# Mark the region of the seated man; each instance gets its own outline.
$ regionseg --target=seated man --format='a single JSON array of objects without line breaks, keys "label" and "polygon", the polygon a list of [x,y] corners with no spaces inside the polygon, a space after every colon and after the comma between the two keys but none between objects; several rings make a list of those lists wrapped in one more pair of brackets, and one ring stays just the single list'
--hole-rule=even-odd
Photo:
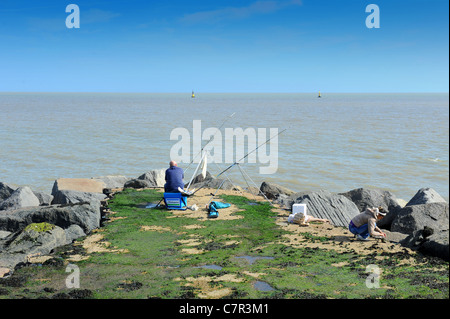
[{"label": "seated man", "polygon": [[165,175],[165,179],[166,183],[164,186],[164,191],[168,193],[177,193],[179,192],[178,188],[179,186],[182,190],[184,187],[183,179],[184,177],[184,173],[182,169],[178,167],[176,162],[175,161],[171,161],[170,163],[170,167],[166,170]]}]

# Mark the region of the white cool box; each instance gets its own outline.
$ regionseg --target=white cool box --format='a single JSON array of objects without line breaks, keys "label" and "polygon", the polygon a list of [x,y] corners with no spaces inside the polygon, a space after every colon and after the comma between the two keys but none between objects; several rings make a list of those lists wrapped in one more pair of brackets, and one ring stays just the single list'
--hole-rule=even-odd
[{"label": "white cool box", "polygon": [[307,212],[307,208],[306,204],[293,204],[292,209],[292,214],[301,213],[303,213],[306,217]]},{"label": "white cool box", "polygon": [[292,213],[289,215],[288,220],[289,223],[293,223],[294,221],[294,217],[297,213],[301,213],[305,218],[306,220],[307,216],[307,208],[306,204],[293,204],[292,209]]}]

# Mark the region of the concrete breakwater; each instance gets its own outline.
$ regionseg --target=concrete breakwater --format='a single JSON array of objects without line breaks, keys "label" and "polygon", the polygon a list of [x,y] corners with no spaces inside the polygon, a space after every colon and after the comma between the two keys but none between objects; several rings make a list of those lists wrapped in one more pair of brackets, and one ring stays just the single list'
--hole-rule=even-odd
[{"label": "concrete breakwater", "polygon": [[[164,187],[164,169],[148,171],[136,178],[130,178],[123,176],[109,176],[86,179],[70,179],[62,178],[55,181],[51,194],[35,192],[27,186],[14,189],[0,182],[0,278],[11,273],[17,265],[29,262],[32,258],[49,254],[54,248],[72,243],[76,239],[87,235],[101,226],[102,215],[107,205],[107,201],[112,189]],[[355,189],[345,193],[334,194],[325,190],[297,192],[275,184],[263,182],[260,188],[243,189],[227,181],[223,182],[209,175],[204,179],[200,176],[194,180],[192,187],[199,187],[217,189],[221,184],[221,190],[233,189],[248,192],[263,194],[262,200],[268,200],[278,207],[291,210],[293,203],[306,203],[309,214],[316,217],[329,219],[335,227],[346,227],[350,219],[368,206],[382,206],[388,213],[378,226],[386,230],[389,240],[429,255],[440,257],[445,260],[449,259],[448,237],[449,237],[448,203],[431,188],[422,188],[406,203],[398,199],[390,192],[377,189]]]}]

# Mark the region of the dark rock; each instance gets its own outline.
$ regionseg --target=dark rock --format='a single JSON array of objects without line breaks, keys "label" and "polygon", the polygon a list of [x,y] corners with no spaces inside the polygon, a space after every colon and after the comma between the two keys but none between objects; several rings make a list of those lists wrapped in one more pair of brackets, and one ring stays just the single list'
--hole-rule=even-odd
[{"label": "dark rock", "polygon": [[64,229],[68,228],[72,225],[78,225],[87,234],[94,229],[100,226],[101,213],[100,212],[100,201],[95,201],[90,203],[80,203],[64,205],[59,205],[43,206],[23,208],[18,210],[8,211],[0,214],[0,230],[15,232],[22,230],[29,224],[34,223],[46,222],[60,227]]},{"label": "dark rock", "polygon": [[41,290],[46,293],[53,293],[57,290],[55,288],[49,287],[45,287]]},{"label": "dark rock", "polygon": [[1,240],[12,234],[12,232],[8,231],[0,230],[0,240]]},{"label": "dark rock", "polygon": [[86,235],[82,228],[78,225],[70,225],[66,230],[65,228],[66,238],[66,243],[68,244],[72,243],[75,239],[86,236]]},{"label": "dark rock", "polygon": [[59,204],[71,204],[87,202],[99,202],[105,199],[107,197],[103,193],[87,192],[76,191],[70,190],[59,190],[54,193],[54,197],[52,201],[52,205]]},{"label": "dark rock", "polygon": [[43,193],[44,192],[33,191],[34,195],[38,198],[40,207],[41,206],[44,206],[51,205],[52,201],[54,197],[55,196],[53,196],[49,194]]},{"label": "dark rock", "polygon": [[295,192],[283,186],[274,183],[264,182],[263,182],[260,187],[260,191],[269,199],[277,199],[281,194],[284,195],[289,196],[295,194]]},{"label": "dark rock", "polygon": [[449,205],[445,202],[432,202],[425,204],[417,204],[404,207],[399,213],[396,219],[393,221],[391,229],[396,230],[410,235],[400,242],[402,245],[421,252],[427,255],[438,257],[445,260],[449,261]]},{"label": "dark rock", "polygon": [[122,289],[123,289],[128,292],[140,289],[143,285],[142,283],[136,281],[132,281],[132,282],[121,283],[117,285],[117,288]]},{"label": "dark rock", "polygon": [[328,219],[333,225],[347,227],[351,219],[355,216],[360,213],[356,205],[345,196],[337,194],[333,194],[325,190],[321,190],[317,191],[301,192],[291,195],[285,202],[289,210],[291,210],[294,203],[303,203],[307,205],[307,214],[314,217]]},{"label": "dark rock", "polygon": [[206,188],[217,189],[220,187],[220,189],[225,190],[241,190],[241,188],[232,184],[229,180],[212,178],[213,179],[205,180],[202,182],[194,184],[191,184],[190,189],[190,190],[202,188]]},{"label": "dark rock", "polygon": [[11,196],[11,195],[14,191],[15,190],[7,185],[7,184],[0,182],[0,203],[4,200]]},{"label": "dark rock", "polygon": [[47,260],[43,263],[43,266],[48,266],[54,268],[63,268],[64,266],[64,259],[60,258],[51,258]]},{"label": "dark rock", "polygon": [[[220,187],[220,189],[225,190],[235,190],[242,191],[242,188],[233,184],[230,180],[226,179],[218,179],[213,176],[207,171],[206,174],[205,178],[200,174],[195,177],[191,183],[190,187],[188,188],[191,190],[202,188],[206,188],[217,189]],[[185,188],[188,186],[189,182],[185,183]]]},{"label": "dark rock", "polygon": [[422,232],[423,237],[426,238],[434,234],[434,229],[431,228],[427,226],[425,226]]},{"label": "dark rock", "polygon": [[94,296],[92,291],[88,289],[73,289],[68,292],[69,293],[63,292],[59,292],[53,295],[51,299],[90,299]]},{"label": "dark rock", "polygon": [[362,213],[367,207],[382,207],[387,213],[385,217],[381,220],[377,222],[377,226],[383,228],[390,229],[391,223],[395,218],[398,213],[402,208],[395,195],[388,191],[377,189],[362,188],[358,188],[345,193],[340,193],[355,203],[358,208]]},{"label": "dark rock", "polygon": [[430,236],[430,228],[425,227],[424,229],[415,231],[406,238],[400,242],[404,246],[420,252],[426,255],[437,257],[449,261],[449,230],[443,230],[437,232],[433,230],[433,232]]},{"label": "dark rock", "polygon": [[[214,179],[214,177],[207,171],[204,178],[202,174],[197,175],[192,181],[191,184],[192,185],[200,183]],[[186,182],[185,187],[187,187],[189,183],[187,183]]]},{"label": "dark rock", "polygon": [[424,241],[419,249],[419,251],[425,254],[438,257],[447,261],[449,261],[449,230],[445,231],[440,231],[433,234],[425,238],[426,240]]},{"label": "dark rock", "polygon": [[63,292],[61,292],[54,294],[52,297],[52,299],[58,299],[56,300],[67,299],[71,299],[69,295],[67,293]]},{"label": "dark rock", "polygon": [[[14,240],[10,242],[6,249],[7,253],[20,253],[28,255],[47,255],[53,248],[66,244],[66,238],[64,230],[57,226],[45,223],[34,223],[27,226]],[[45,228],[41,227],[44,224]]]},{"label": "dark rock", "polygon": [[[99,207],[88,203],[79,203],[77,204],[55,206],[42,206],[14,211],[0,215],[0,228],[7,228],[15,232],[0,240],[0,268],[7,269],[12,269],[28,262],[28,257],[34,255],[46,255],[56,248],[70,243],[75,239],[86,235],[89,231],[99,227],[100,212]],[[49,221],[55,223],[50,225]]]},{"label": "dark rock", "polygon": [[134,188],[136,189],[152,187],[149,181],[141,179],[133,179],[128,181],[124,184],[124,188]]},{"label": "dark rock", "polygon": [[291,209],[291,208],[293,204],[293,200],[289,198],[290,197],[284,194],[279,194],[277,198],[274,200],[272,201],[277,204],[278,204],[283,207]]},{"label": "dark rock", "polygon": [[430,188],[421,188],[414,196],[406,205],[407,206],[426,204],[430,203],[441,202],[446,203],[445,199],[442,198],[434,189]]},{"label": "dark rock", "polygon": [[411,234],[416,231],[421,230],[426,226],[432,229],[436,232],[449,230],[449,207],[448,203],[436,202],[434,203],[406,206],[398,213],[391,226],[391,230],[408,234]]},{"label": "dark rock", "polygon": [[[11,253],[7,252],[3,249],[0,253],[0,269],[8,269],[9,273],[12,273],[12,270],[18,265],[27,263],[27,256],[26,254],[16,253]],[[1,282],[3,280],[0,280],[0,284]]]},{"label": "dark rock", "polygon": [[160,169],[156,170],[151,170],[139,176],[137,179],[147,181],[149,184],[148,188],[149,187],[164,187],[165,181],[165,169]]},{"label": "dark rock", "polygon": [[91,290],[87,289],[73,289],[67,294],[69,295],[71,299],[92,299],[94,296],[93,292]]},{"label": "dark rock", "polygon": [[8,287],[23,287],[26,283],[28,281],[29,277],[28,275],[24,275],[14,274],[11,276],[0,280],[0,285]]},{"label": "dark rock", "polygon": [[57,226],[46,223],[32,223],[21,231],[13,235],[7,242],[3,244],[2,250],[0,254],[0,268],[14,269],[16,267],[21,264],[26,264],[28,261],[28,257],[32,256],[49,254],[54,248],[65,245],[66,241],[65,233],[63,229]]},{"label": "dark rock", "polygon": [[13,192],[9,197],[0,204],[0,210],[12,210],[24,207],[39,206],[40,204],[39,200],[28,186],[23,186],[25,187],[20,187]]}]

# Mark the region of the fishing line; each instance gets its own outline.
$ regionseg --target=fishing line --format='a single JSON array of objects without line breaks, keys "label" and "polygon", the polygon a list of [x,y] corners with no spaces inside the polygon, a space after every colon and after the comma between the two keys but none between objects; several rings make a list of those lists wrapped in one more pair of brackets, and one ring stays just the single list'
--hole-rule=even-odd
[{"label": "fishing line", "polygon": [[[249,155],[254,152],[262,146],[269,142],[271,140],[276,137],[288,129],[284,129],[275,135],[266,140],[265,142],[261,144],[253,150],[250,152],[249,152],[243,157],[238,161],[229,166],[217,175],[216,178],[217,178],[223,174],[234,166],[237,165]],[[204,187],[205,186],[201,186],[201,187],[194,191],[193,194],[194,194],[198,191]],[[223,182],[222,183],[219,187],[219,188],[222,186]]]},{"label": "fishing line", "polygon": [[193,158],[184,171],[187,172],[190,166],[195,160],[198,156],[198,155],[202,153],[204,149],[213,139],[217,133],[222,128],[225,123],[235,115],[235,112],[232,113],[232,114],[226,117],[219,128],[217,128],[215,132],[210,138],[207,142],[201,149]]}]

